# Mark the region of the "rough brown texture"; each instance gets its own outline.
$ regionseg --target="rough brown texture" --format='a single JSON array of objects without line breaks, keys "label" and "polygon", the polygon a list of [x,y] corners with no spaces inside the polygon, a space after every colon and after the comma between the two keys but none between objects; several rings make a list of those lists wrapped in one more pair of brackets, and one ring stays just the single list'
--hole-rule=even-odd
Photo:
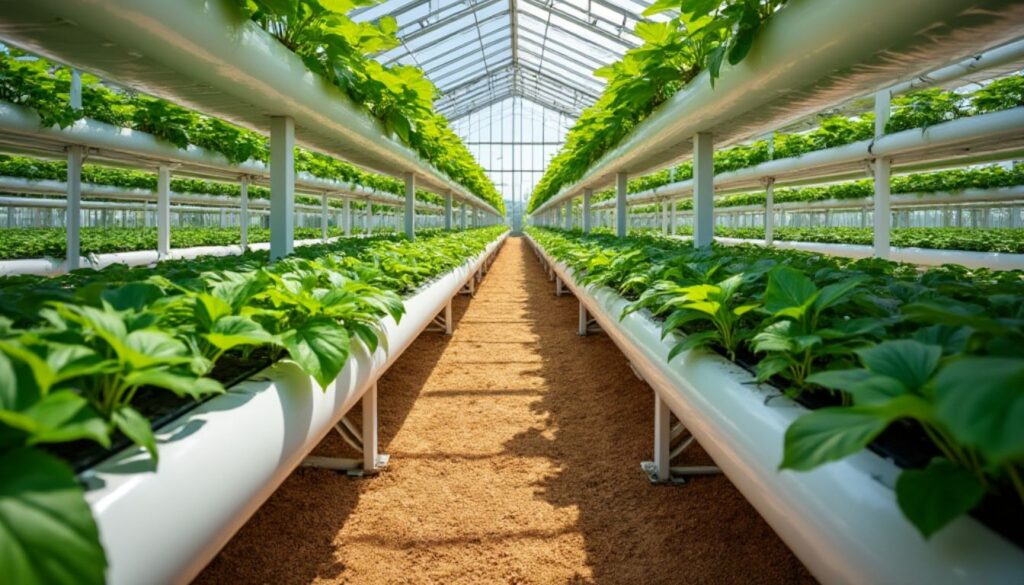
[{"label": "rough brown texture", "polygon": [[[651,486],[638,467],[651,454],[653,402],[650,388],[635,378],[621,353],[602,333],[581,338],[576,335],[577,304],[571,296],[553,297],[553,288],[523,239],[510,239],[473,300],[457,298],[455,335],[423,334],[379,382],[382,451],[391,454],[391,467],[373,479],[351,479],[326,470],[298,469],[199,577],[198,583],[438,583],[794,583],[814,580],[724,476],[702,477],[680,487]],[[316,452],[352,456],[340,440],[330,435]],[[699,449],[685,455],[690,462],[708,462]]]}]

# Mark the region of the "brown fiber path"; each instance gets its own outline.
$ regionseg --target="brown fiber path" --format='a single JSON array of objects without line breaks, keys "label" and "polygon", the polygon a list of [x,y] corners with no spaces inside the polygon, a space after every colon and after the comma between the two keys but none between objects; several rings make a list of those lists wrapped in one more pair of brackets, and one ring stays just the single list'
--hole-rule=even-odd
[{"label": "brown fiber path", "polygon": [[[509,239],[473,300],[457,299],[455,335],[424,334],[379,382],[382,450],[391,455],[391,467],[373,479],[353,479],[325,470],[298,469],[244,527],[197,580],[203,584],[408,583],[454,584],[545,583],[799,583],[812,581],[804,568],[724,477],[702,477],[682,487],[651,486],[638,465],[651,454],[652,390],[635,378],[622,355],[605,335],[576,336],[577,304],[570,295],[559,298],[524,240]],[[343,444],[332,435],[316,451],[322,454],[343,454]]]}]

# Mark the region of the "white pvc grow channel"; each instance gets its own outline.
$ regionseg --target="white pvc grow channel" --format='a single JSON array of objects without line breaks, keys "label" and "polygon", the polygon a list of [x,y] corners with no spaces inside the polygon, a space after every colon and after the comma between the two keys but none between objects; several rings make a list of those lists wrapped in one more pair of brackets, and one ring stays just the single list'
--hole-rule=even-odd
[{"label": "white pvc grow channel", "polygon": [[822,583],[853,584],[873,583],[1018,584],[1024,571],[1024,552],[970,517],[959,518],[926,542],[902,515],[889,484],[898,472],[892,464],[867,451],[807,472],[778,471],[785,430],[805,409],[755,384],[751,374],[717,355],[699,351],[686,351],[669,362],[665,358],[679,339],[675,334],[662,341],[660,326],[640,312],[618,319],[628,302],[608,287],[579,286],[571,269],[551,258],[536,242],[528,238],[541,257],[614,342],[733,483],[809,569]]},{"label": "white pvc grow channel", "polygon": [[[761,29],[747,59],[735,66],[725,65],[712,90],[706,71],[695,78],[644,121],[622,143],[595,163],[577,183],[569,186],[534,211],[534,216],[582,193],[584,188],[599,189],[612,184],[616,173],[645,174],[686,157],[692,150],[691,140],[699,133],[711,133],[717,148],[735,144],[856,97],[882,89],[1017,38],[1021,33],[1019,24],[1024,18],[1024,3],[1017,0],[857,0],[795,0],[788,3]],[[879,18],[863,18],[866,13]]]},{"label": "white pvc grow channel", "polygon": [[434,281],[404,301],[406,313],[399,324],[389,317],[381,321],[388,348],[371,353],[360,343],[353,343],[349,359],[337,379],[322,390],[313,379],[283,361],[232,388],[228,393],[205,402],[158,430],[160,461],[155,472],[147,453],[133,446],[81,475],[91,488],[85,496],[95,515],[110,565],[107,578],[110,585],[136,585],[142,583],[186,583],[193,579],[278,486],[433,320],[469,280],[474,279],[507,238],[507,231],[476,258]]},{"label": "white pvc grow channel", "polygon": [[211,1],[191,3],[186,11],[178,3],[161,0],[113,0],[73,2],[62,0],[0,0],[0,38],[31,52],[265,134],[273,117],[286,117],[294,121],[295,143],[398,178],[414,175],[421,186],[437,193],[450,192],[458,199],[496,216],[496,209],[438,171],[383,129],[382,125],[355,105],[342,91],[308,70],[300,58],[255,24],[239,16],[226,2]]}]

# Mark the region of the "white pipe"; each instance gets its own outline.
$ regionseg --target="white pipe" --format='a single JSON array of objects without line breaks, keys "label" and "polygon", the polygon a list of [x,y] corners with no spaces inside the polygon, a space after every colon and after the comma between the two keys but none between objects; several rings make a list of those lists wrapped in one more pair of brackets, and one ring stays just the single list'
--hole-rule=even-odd
[{"label": "white pipe", "polygon": [[186,8],[161,0],[119,0],[79,2],[60,0],[34,0],[30,5],[14,0],[1,0],[0,5],[0,38],[33,52],[122,84],[259,132],[266,132],[268,117],[288,115],[297,123],[299,144],[373,170],[398,177],[410,172],[420,175],[422,186],[439,193],[449,190],[473,206],[496,210],[438,171],[386,131],[382,125],[361,109],[341,90],[309,71],[300,57],[254,23],[239,17],[236,10],[222,2],[199,2]]},{"label": "white pipe", "polygon": [[[342,417],[410,345],[503,241],[504,235],[483,253],[404,300],[406,315],[397,323],[390,317],[381,320],[384,343],[372,354],[362,343],[353,341],[349,358],[337,379],[323,388],[288,362],[281,362],[233,388],[230,392],[202,404],[158,431],[160,462],[154,471],[127,474],[124,469],[150,460],[138,448],[129,448],[82,475],[88,485],[101,486],[86,492],[110,563],[107,579],[111,585],[132,585],[140,583],[186,583],[192,580]],[[160,530],[138,531],[140,514]]]},{"label": "white pipe", "polygon": [[[888,260],[926,266],[939,266],[945,264],[956,264],[971,268],[987,268],[995,270],[1024,270],[1024,254],[933,249],[906,247],[891,247]],[[859,245],[775,240],[774,247],[851,258],[867,258],[872,256],[874,252],[873,246]],[[762,240],[717,237],[716,242],[726,245],[749,244],[764,245]]]},{"label": "white pipe", "polygon": [[890,0],[795,0],[782,7],[759,31],[747,59],[734,66],[724,65],[713,89],[706,71],[697,76],[633,130],[628,137],[593,164],[583,177],[534,210],[541,211],[586,187],[599,189],[611,183],[615,173],[627,169],[634,175],[642,175],[682,159],[690,150],[689,139],[700,131],[715,131],[716,142],[723,147],[757,136],[870,91],[876,91],[978,52],[1004,44],[1020,36],[1020,22],[1024,21],[1024,3],[1017,0],[905,0],[895,3]]},{"label": "white pipe", "polygon": [[833,584],[891,583],[1016,584],[1024,569],[1024,551],[969,517],[961,517],[926,541],[900,513],[890,482],[898,471],[892,464],[867,450],[808,472],[779,471],[785,430],[806,409],[755,383],[752,375],[721,357],[701,351],[686,351],[669,362],[666,355],[682,338],[672,333],[663,340],[660,325],[639,311],[620,318],[629,302],[607,287],[579,286],[572,270],[554,260],[538,245],[539,252],[646,381],[666,403],[731,481],[821,583]]}]

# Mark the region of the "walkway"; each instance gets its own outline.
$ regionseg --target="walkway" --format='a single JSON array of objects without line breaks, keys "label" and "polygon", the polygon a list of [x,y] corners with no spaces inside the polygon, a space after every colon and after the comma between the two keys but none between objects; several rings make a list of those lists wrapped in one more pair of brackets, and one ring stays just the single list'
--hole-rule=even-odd
[{"label": "walkway", "polygon": [[[523,239],[510,239],[473,300],[459,298],[455,308],[455,335],[423,334],[379,383],[383,450],[391,455],[391,467],[377,478],[354,480],[324,470],[300,469],[291,476],[197,580],[205,584],[406,583],[460,584],[465,583],[812,583],[804,568],[724,477],[700,478],[683,487],[652,487],[638,468],[651,450],[652,391],[630,371],[623,356],[605,336],[576,337],[577,301],[553,296],[553,288]],[[342,443],[332,435],[317,449],[320,454],[341,453]]]}]

